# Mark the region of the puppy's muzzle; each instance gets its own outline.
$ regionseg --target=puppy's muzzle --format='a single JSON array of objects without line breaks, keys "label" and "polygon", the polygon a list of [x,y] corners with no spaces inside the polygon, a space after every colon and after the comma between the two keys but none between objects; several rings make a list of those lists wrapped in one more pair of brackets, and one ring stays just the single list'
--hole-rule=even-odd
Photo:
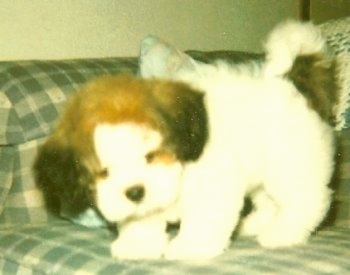
[{"label": "puppy's muzzle", "polygon": [[145,195],[145,189],[143,185],[139,184],[137,184],[127,189],[125,192],[126,197],[131,201],[136,203],[140,203],[141,202]]}]

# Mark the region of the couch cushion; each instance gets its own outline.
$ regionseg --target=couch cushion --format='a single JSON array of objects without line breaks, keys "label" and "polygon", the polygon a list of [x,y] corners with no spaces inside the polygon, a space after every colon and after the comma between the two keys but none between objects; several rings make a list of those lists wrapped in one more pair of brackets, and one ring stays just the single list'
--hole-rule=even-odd
[{"label": "couch cushion", "polygon": [[41,194],[35,185],[31,170],[32,164],[37,152],[38,146],[43,142],[45,138],[41,138],[25,142],[17,146],[8,146],[0,147],[0,149],[4,154],[1,155],[0,161],[1,161],[7,164],[0,167],[0,211],[0,227],[7,227],[15,224],[38,223],[44,223],[50,221],[55,221],[58,219],[50,214],[45,210],[44,201]]},{"label": "couch cushion", "polygon": [[350,234],[349,229],[335,228],[328,228],[318,232],[315,236],[311,237],[309,244],[293,248],[287,248],[271,250],[265,249],[259,246],[254,239],[240,237],[234,240],[226,253],[213,260],[202,262],[185,262],[158,260],[154,261],[114,261],[110,256],[109,246],[114,236],[105,229],[92,230],[67,223],[62,223],[54,226],[25,226],[20,228],[0,229],[0,268],[1,274],[124,274],[311,274],[347,274],[350,269]]},{"label": "couch cushion", "polygon": [[121,72],[136,73],[138,62],[136,58],[107,58],[102,59],[67,60],[57,61],[26,61],[0,62],[0,223],[2,227],[22,223],[41,223],[51,220],[51,216],[46,212],[42,198],[35,185],[31,171],[33,161],[39,146],[53,129],[58,117],[64,106],[69,96],[87,81],[98,76],[108,74],[116,74]]},{"label": "couch cushion", "polygon": [[103,74],[115,74],[121,72],[130,72],[134,73],[137,69],[137,59],[133,58],[107,58],[105,59],[67,60],[63,61],[33,61],[11,62],[0,62],[0,145],[16,144],[44,136],[50,133],[59,114],[67,98],[72,93],[82,84],[91,79]]},{"label": "couch cushion", "polygon": [[333,206],[335,208],[331,210],[331,214],[333,214],[332,221],[336,226],[342,226],[350,228],[350,128],[343,130],[338,140],[338,148],[339,153],[337,155],[337,165],[333,182],[334,194],[334,202]]},{"label": "couch cushion", "polygon": [[0,201],[0,213],[2,213],[4,209],[6,202],[7,197],[10,191],[12,184],[12,178],[13,178],[12,174],[14,163],[14,148],[12,147],[0,147]]}]

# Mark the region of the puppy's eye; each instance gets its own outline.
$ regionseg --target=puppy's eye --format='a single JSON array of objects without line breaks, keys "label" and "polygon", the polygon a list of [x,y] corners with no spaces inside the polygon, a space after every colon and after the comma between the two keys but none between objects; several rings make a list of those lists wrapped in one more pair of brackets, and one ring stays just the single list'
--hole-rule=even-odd
[{"label": "puppy's eye", "polygon": [[103,168],[103,169],[99,171],[96,173],[96,177],[99,179],[106,179],[109,175],[109,173],[108,168]]},{"label": "puppy's eye", "polygon": [[146,162],[149,164],[154,164],[159,163],[166,164],[170,164],[176,161],[176,158],[174,154],[168,151],[156,150],[157,151],[152,151],[145,155]]},{"label": "puppy's eye", "polygon": [[145,155],[146,162],[149,163],[153,163],[156,158],[157,154],[157,151],[152,151]]}]

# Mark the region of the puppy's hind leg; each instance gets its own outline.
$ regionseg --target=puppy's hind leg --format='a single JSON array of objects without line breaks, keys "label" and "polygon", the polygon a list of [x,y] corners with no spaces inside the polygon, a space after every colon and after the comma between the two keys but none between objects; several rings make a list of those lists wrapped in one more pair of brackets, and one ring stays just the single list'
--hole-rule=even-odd
[{"label": "puppy's hind leg", "polygon": [[306,157],[296,158],[286,160],[283,165],[274,167],[274,174],[265,184],[265,190],[274,201],[277,207],[276,217],[258,234],[258,241],[263,246],[272,248],[276,247],[297,245],[305,243],[310,235],[323,220],[329,208],[331,200],[331,191],[327,186],[331,176],[333,163],[331,155],[324,157],[322,161],[317,159],[318,155],[314,153],[314,158],[312,159]]},{"label": "puppy's hind leg", "polygon": [[326,188],[321,191],[317,190],[318,194],[312,192],[306,192],[300,196],[298,196],[294,193],[286,200],[278,202],[279,206],[278,213],[275,219],[258,234],[258,241],[262,246],[271,248],[289,246],[304,244],[310,235],[324,218],[329,207],[330,201],[330,196],[331,192]]},{"label": "puppy's hind leg", "polygon": [[252,210],[242,221],[239,227],[238,234],[244,236],[255,236],[259,234],[271,221],[275,217],[276,213],[276,205],[274,201],[270,198],[262,188],[258,188],[260,189],[256,190],[249,196],[252,202],[253,206]]}]

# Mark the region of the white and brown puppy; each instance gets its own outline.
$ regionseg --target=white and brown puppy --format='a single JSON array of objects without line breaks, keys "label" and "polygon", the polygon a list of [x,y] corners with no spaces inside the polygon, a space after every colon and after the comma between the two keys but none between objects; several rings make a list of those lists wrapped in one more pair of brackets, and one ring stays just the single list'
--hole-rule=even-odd
[{"label": "white and brown puppy", "polygon": [[[162,243],[151,241],[166,234],[166,222],[177,219],[169,210],[176,205],[182,186],[183,163],[198,159],[207,140],[207,119],[202,94],[183,84],[167,81],[142,80],[128,75],[102,77],[90,83],[75,95],[69,103],[56,130],[39,151],[34,168],[37,184],[43,192],[48,208],[57,213],[63,212],[71,216],[78,215],[91,206],[96,206],[108,221],[119,223],[120,239],[125,241],[125,248],[132,253],[123,257],[135,257],[135,253],[143,257],[161,257],[168,240],[163,238]],[[136,236],[132,235],[132,240],[127,239],[128,230],[123,229],[132,221],[153,219],[156,215],[160,220],[159,230],[150,230],[149,235],[142,231]],[[142,241],[151,242],[153,253],[146,252],[133,247],[133,243],[140,245]]]},{"label": "white and brown puppy", "polygon": [[[245,197],[250,196],[255,208],[241,226],[241,233],[256,235],[260,244],[267,247],[291,246],[304,243],[326,215],[331,199],[331,192],[328,186],[333,170],[333,121],[338,98],[335,76],[335,62],[324,53],[324,42],[317,29],[310,24],[289,22],[272,31],[267,43],[267,57],[265,62],[232,65],[222,62],[210,65],[197,62],[180,53],[180,63],[170,62],[171,66],[157,66],[165,60],[156,60],[150,55],[154,41],[146,41],[146,50],[141,60],[141,74],[146,77],[170,78],[170,81],[146,80],[125,76],[103,78],[91,83],[75,96],[68,106],[56,131],[41,149],[35,164],[35,172],[38,185],[44,192],[48,206],[57,211],[64,208],[77,213],[94,204],[107,220],[118,223],[120,234],[111,247],[113,257],[124,259],[166,258],[175,259],[208,258],[219,255],[228,246],[232,232],[236,229]],[[177,236],[170,240],[166,232],[166,222],[181,220],[181,226]],[[174,80],[188,83],[182,85]]]},{"label": "white and brown puppy", "polygon": [[327,52],[325,41],[318,28],[310,23],[287,21],[278,26],[269,34],[265,46],[265,59],[238,64],[222,61],[212,64],[204,64],[194,60],[179,50],[153,37],[149,37],[144,40],[141,47],[140,72],[143,77],[149,78],[156,77],[183,81],[205,93],[205,106],[208,113],[209,131],[209,138],[203,152],[198,160],[187,165],[184,174],[180,213],[181,228],[177,237],[172,240],[165,254],[169,258],[197,258],[210,257],[220,254],[229,243],[229,236],[238,224],[240,211],[245,197],[250,197],[253,203],[253,210],[241,224],[239,233],[256,236],[261,245],[269,248],[303,244],[324,218],[329,208],[331,197],[331,192],[328,186],[333,172],[334,148],[333,130],[339,123],[342,111],[339,107],[339,98],[336,61]]}]

